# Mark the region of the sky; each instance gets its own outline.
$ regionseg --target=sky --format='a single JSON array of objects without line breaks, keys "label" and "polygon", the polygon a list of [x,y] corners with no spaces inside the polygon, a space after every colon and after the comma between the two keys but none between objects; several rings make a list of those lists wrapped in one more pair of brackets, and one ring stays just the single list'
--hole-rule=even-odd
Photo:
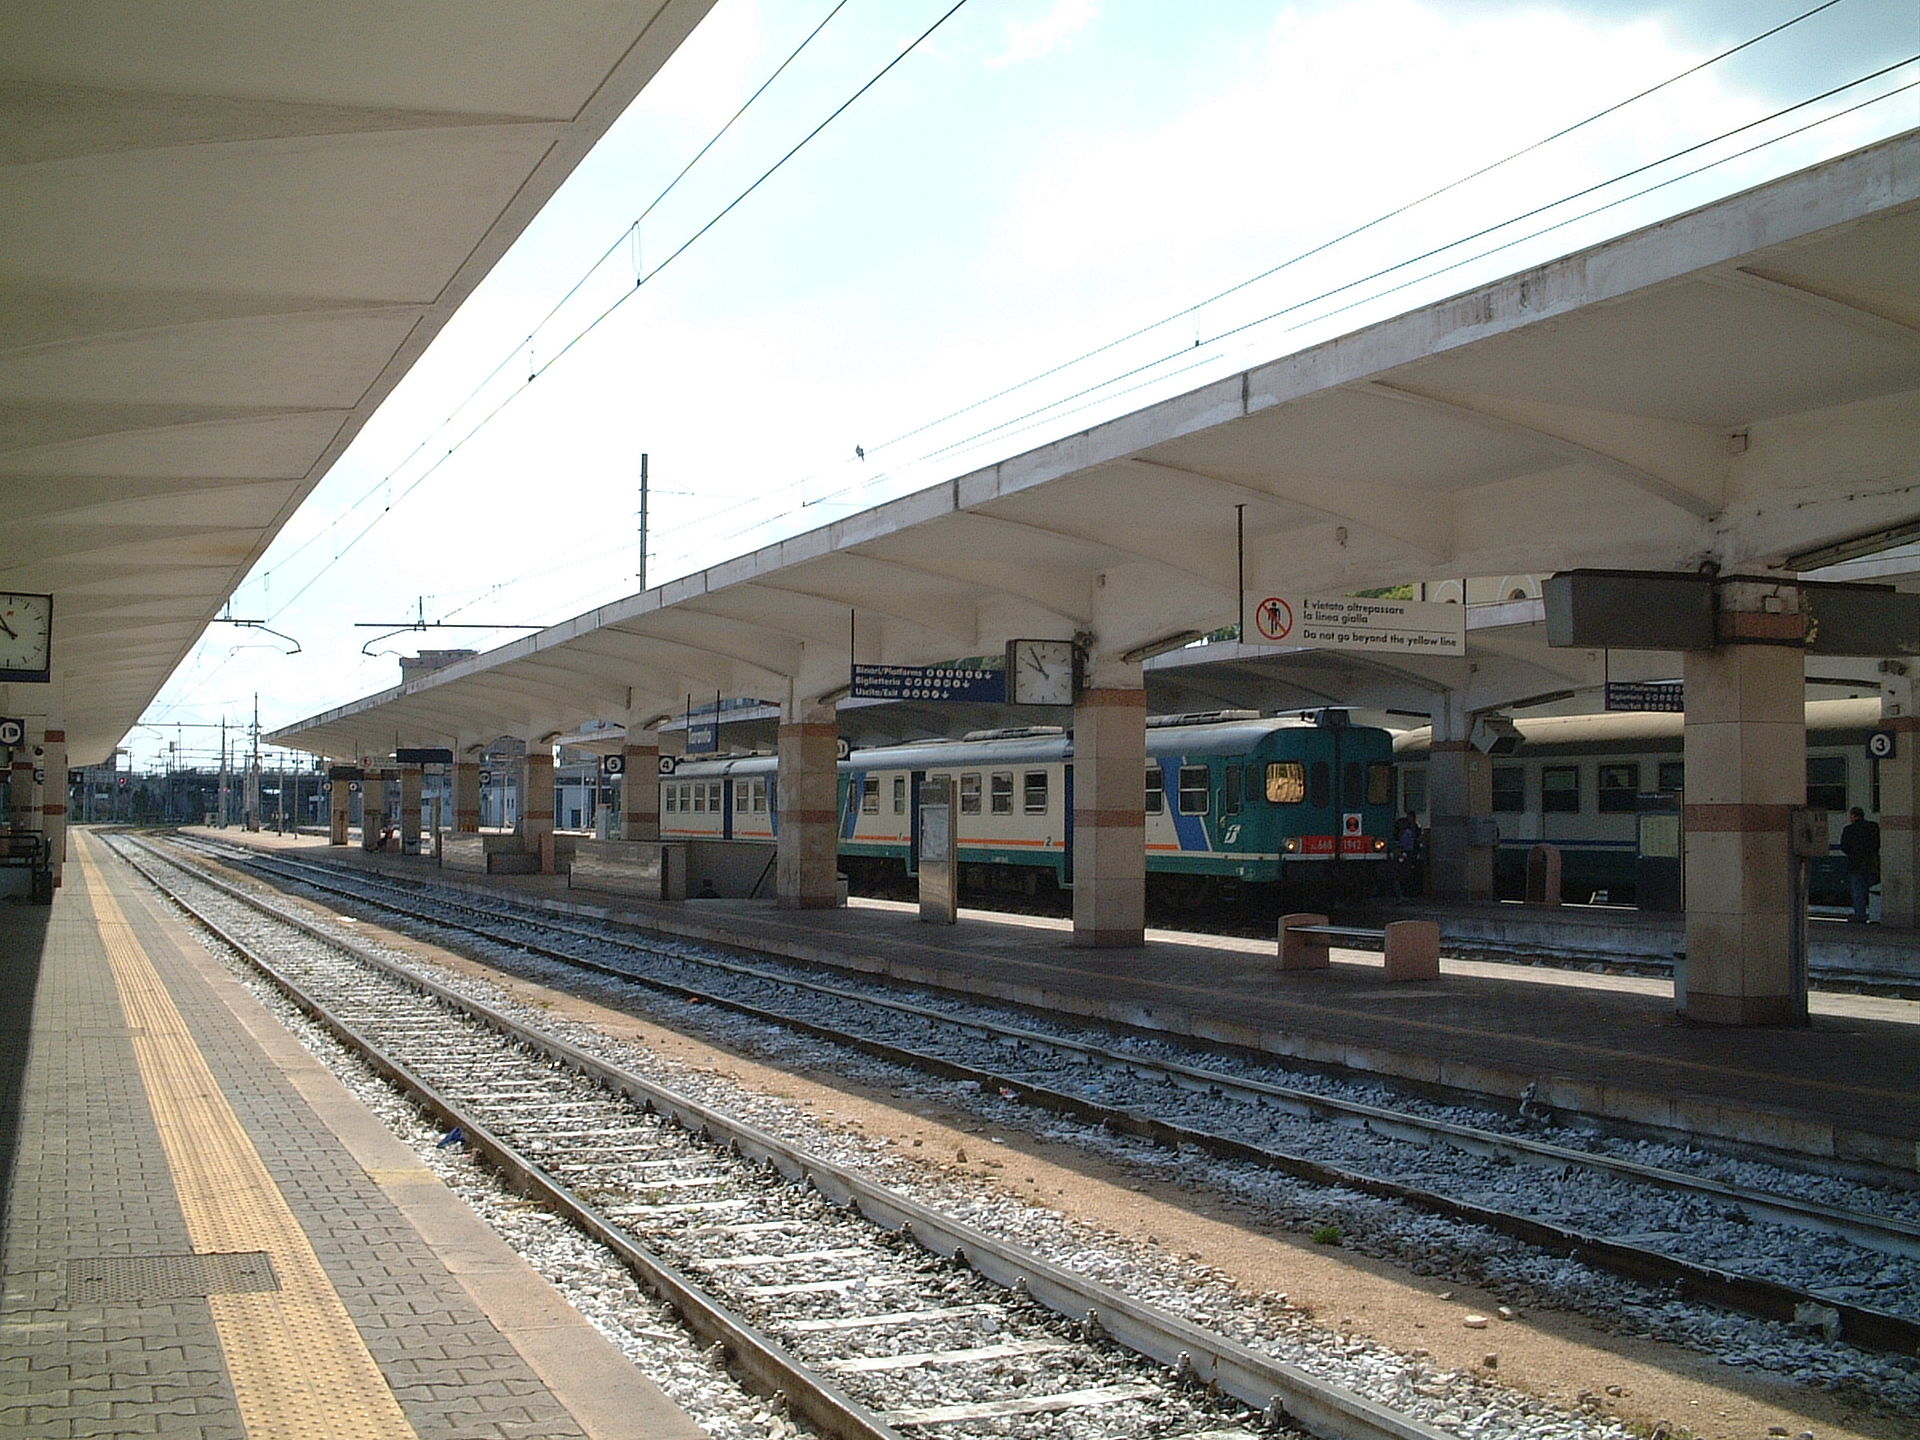
[{"label": "sky", "polygon": [[[1810,104],[1801,103],[1920,53],[1920,9],[1909,0],[1844,0],[1728,58],[1673,78],[1815,7],[1816,0],[1021,0],[722,0],[442,332],[237,590],[228,614],[265,621],[300,650],[257,630],[214,624],[125,740],[139,769],[213,758],[221,719],[271,729],[397,684],[399,653],[495,645],[636,591],[640,456],[650,474],[647,583],[654,586],[1206,383],[1920,125],[1920,61]],[[819,32],[685,176],[674,178],[817,27]],[[931,33],[770,175],[766,172],[932,26]],[[380,632],[416,618],[497,628]]]}]

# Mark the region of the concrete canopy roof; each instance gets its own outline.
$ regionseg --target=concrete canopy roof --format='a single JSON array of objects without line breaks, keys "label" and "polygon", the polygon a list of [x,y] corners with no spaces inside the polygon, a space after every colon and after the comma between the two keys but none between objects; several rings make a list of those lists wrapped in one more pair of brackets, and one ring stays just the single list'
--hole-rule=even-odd
[{"label": "concrete canopy roof", "polygon": [[327,5],[224,0],[158,6],[139,0],[19,0],[0,9],[0,98],[9,119],[0,148],[0,488],[0,590],[54,595],[54,676],[50,685],[0,685],[0,711],[64,722],[74,764],[105,759],[293,512],[469,293],[708,9],[712,0],[566,0],[531,6],[516,0],[337,0]]},{"label": "concrete canopy roof", "polygon": [[1573,566],[1794,571],[1825,563],[1816,548],[1920,517],[1920,131],[1909,134],[1230,378],[566,622],[440,672],[279,730],[275,741],[340,756],[378,753],[397,743],[474,743],[505,731],[539,736],[594,718],[644,722],[712,694],[806,701],[845,685],[848,659],[915,664],[996,651],[1009,636],[1084,636],[1099,668],[1176,635],[1213,629],[1237,618],[1235,508],[1244,504],[1249,588],[1331,594],[1426,577],[1544,572]]}]

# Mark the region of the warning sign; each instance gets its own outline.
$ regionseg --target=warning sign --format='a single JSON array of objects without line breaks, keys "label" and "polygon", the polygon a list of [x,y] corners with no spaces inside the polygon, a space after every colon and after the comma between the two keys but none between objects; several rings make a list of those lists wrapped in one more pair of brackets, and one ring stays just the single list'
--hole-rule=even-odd
[{"label": "warning sign", "polygon": [[1255,626],[1261,639],[1269,643],[1284,643],[1290,638],[1294,625],[1294,611],[1292,605],[1284,599],[1270,596],[1262,600],[1254,611]]},{"label": "warning sign", "polygon": [[1460,605],[1348,596],[1263,596],[1256,601],[1249,595],[1252,622],[1248,642],[1393,654],[1458,656],[1465,655],[1465,607]]}]

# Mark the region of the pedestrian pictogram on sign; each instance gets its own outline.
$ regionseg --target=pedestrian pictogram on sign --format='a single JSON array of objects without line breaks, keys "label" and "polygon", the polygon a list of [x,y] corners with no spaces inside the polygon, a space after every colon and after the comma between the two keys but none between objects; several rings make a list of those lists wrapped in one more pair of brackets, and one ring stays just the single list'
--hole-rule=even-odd
[{"label": "pedestrian pictogram on sign", "polygon": [[1293,609],[1286,600],[1276,597],[1267,597],[1256,607],[1255,624],[1260,634],[1269,641],[1282,641],[1292,632],[1294,622]]}]

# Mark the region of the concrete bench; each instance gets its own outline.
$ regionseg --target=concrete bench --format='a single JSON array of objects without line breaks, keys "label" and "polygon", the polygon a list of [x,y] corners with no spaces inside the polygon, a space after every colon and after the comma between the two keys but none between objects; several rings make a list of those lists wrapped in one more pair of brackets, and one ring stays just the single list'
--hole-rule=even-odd
[{"label": "concrete bench", "polygon": [[1439,978],[1439,928],[1435,922],[1415,920],[1390,922],[1383,930],[1331,925],[1326,915],[1300,913],[1283,916],[1279,928],[1279,958],[1281,971],[1323,969],[1330,965],[1329,948],[1335,942],[1383,949],[1387,981],[1427,980]]}]

